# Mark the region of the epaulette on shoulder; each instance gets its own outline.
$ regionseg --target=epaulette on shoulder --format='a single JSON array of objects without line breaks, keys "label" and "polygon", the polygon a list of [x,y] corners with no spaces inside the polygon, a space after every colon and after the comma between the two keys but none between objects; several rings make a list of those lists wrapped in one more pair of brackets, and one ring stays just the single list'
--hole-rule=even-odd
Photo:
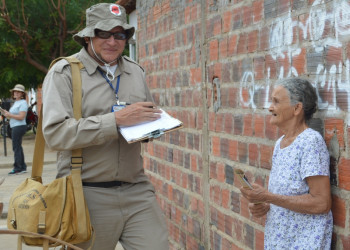
[{"label": "epaulette on shoulder", "polygon": [[145,71],[141,65],[140,65],[136,62],[130,58],[124,55],[123,58],[129,62],[130,62],[140,67],[143,72]]},{"label": "epaulette on shoulder", "polygon": [[58,58],[51,62],[51,63],[49,68],[53,70],[58,73],[62,73],[64,68],[65,67],[70,64],[69,63],[67,60],[62,60],[65,58]]}]

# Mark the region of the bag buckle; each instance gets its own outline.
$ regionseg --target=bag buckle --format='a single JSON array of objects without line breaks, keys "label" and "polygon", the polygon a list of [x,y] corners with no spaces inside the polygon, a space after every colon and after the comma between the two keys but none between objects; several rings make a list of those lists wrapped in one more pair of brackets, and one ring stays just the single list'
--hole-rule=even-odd
[{"label": "bag buckle", "polygon": [[45,232],[46,227],[45,224],[38,224],[37,233],[42,234],[46,233]]},{"label": "bag buckle", "polygon": [[17,229],[17,227],[16,220],[12,219],[11,221],[10,219],[10,222],[13,228],[16,229]]},{"label": "bag buckle", "polygon": [[81,168],[81,167],[83,163],[83,157],[71,157],[71,169]]}]

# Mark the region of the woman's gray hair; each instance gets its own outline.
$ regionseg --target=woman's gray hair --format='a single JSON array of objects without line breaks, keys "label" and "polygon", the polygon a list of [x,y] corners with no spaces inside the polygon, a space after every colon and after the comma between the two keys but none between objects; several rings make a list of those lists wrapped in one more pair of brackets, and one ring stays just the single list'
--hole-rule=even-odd
[{"label": "woman's gray hair", "polygon": [[304,116],[305,121],[309,121],[317,110],[317,96],[316,92],[314,88],[308,80],[300,78],[289,78],[280,80],[276,84],[276,86],[282,86],[288,91],[290,99],[292,105],[296,105],[299,101],[303,104]]}]

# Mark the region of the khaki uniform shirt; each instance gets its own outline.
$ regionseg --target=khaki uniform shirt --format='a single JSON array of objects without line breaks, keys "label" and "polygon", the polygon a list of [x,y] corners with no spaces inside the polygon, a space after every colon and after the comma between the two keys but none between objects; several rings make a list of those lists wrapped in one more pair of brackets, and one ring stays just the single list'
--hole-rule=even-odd
[{"label": "khaki uniform shirt", "polygon": [[[71,72],[69,64],[66,60],[60,60],[52,67],[45,78],[43,86],[43,131],[45,140],[49,147],[58,151],[58,177],[70,174],[71,149],[83,148],[83,158],[82,177],[83,181],[92,182],[123,181],[133,183],[147,180],[143,167],[143,161],[141,155],[141,146],[140,142],[128,144],[119,132],[114,115],[111,111],[111,107],[116,102],[115,92],[97,69],[98,63],[83,49],[75,55],[86,67],[81,70],[82,84],[82,119],[76,121],[73,114]],[[121,75],[118,96],[120,101],[131,103],[149,101],[153,101],[145,80],[145,73],[139,65],[127,57],[123,57],[119,60],[114,80],[112,82],[114,89],[116,88],[117,76]]]}]

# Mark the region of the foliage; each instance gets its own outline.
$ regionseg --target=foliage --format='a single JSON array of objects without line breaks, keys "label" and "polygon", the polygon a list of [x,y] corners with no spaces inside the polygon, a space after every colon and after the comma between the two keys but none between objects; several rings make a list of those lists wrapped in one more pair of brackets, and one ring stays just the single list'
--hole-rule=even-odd
[{"label": "foliage", "polygon": [[85,11],[89,6],[101,2],[105,2],[102,0],[0,0],[0,30],[1,34],[0,41],[0,97],[9,97],[9,91],[15,84],[20,83],[28,87],[36,87],[41,84],[46,73],[48,66],[53,59],[60,56],[66,56],[79,51],[81,47],[73,41],[72,35],[85,27]]}]

